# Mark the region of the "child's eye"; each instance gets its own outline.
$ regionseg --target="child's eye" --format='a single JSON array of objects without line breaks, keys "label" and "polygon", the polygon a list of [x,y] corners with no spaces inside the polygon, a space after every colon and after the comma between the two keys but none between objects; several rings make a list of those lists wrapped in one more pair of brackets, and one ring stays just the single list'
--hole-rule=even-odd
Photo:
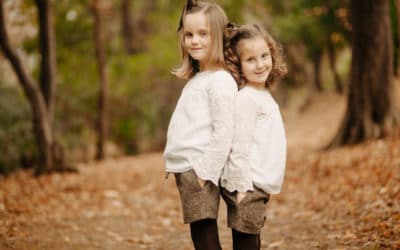
[{"label": "child's eye", "polygon": [[202,37],[204,37],[208,34],[205,32],[201,32],[198,34]]},{"label": "child's eye", "polygon": [[185,37],[192,37],[192,34],[190,33],[185,33]]},{"label": "child's eye", "polygon": [[269,57],[269,54],[263,54],[262,57],[265,58]]},{"label": "child's eye", "polygon": [[254,58],[249,58],[245,61],[249,62],[253,62],[254,60]]}]

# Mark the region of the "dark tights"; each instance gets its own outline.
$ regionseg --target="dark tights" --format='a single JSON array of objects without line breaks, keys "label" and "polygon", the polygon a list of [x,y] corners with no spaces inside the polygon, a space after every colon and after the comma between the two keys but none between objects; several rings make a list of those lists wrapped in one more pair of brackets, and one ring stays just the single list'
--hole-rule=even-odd
[{"label": "dark tights", "polygon": [[205,219],[195,222],[191,223],[190,226],[191,235],[194,246],[196,250],[220,250],[222,249],[219,241],[217,221],[214,219]]},{"label": "dark tights", "polygon": [[258,250],[261,248],[260,235],[258,234],[249,234],[240,232],[233,229],[232,229],[233,249],[234,250]]}]

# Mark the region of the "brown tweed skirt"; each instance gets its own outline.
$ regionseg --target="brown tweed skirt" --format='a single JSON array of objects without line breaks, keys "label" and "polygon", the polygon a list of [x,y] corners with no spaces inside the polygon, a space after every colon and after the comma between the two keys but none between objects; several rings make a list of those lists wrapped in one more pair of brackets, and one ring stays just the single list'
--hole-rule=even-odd
[{"label": "brown tweed skirt", "polygon": [[236,230],[240,232],[251,234],[259,234],[266,220],[265,213],[266,204],[269,200],[270,195],[258,188],[254,186],[254,190],[247,193],[243,200],[239,204],[237,201],[237,197],[236,192],[230,192],[224,188],[221,187],[221,194],[227,206],[227,215],[228,227]]},{"label": "brown tweed skirt", "polygon": [[220,198],[219,187],[209,181],[206,181],[205,186],[202,188],[199,183],[195,172],[192,168],[191,170],[181,173],[176,173],[174,174],[178,190],[179,190],[182,208],[184,224],[188,224],[197,221],[205,219],[217,219],[218,215],[219,204]]}]

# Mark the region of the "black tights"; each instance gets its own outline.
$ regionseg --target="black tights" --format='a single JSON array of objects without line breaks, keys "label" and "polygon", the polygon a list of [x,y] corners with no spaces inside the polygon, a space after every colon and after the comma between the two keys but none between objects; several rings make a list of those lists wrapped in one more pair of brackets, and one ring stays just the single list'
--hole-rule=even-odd
[{"label": "black tights", "polygon": [[205,219],[195,222],[191,223],[190,226],[191,235],[194,246],[196,250],[222,250],[220,243],[218,234],[218,230],[217,221],[214,219]]},{"label": "black tights", "polygon": [[258,250],[261,248],[260,235],[258,234],[249,234],[240,232],[233,229],[232,229],[233,249],[234,250]]}]

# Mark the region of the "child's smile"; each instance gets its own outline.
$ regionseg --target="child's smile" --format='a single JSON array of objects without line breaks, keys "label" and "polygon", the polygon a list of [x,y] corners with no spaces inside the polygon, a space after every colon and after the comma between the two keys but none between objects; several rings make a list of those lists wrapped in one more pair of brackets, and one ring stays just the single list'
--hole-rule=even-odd
[{"label": "child's smile", "polygon": [[252,39],[244,39],[239,42],[240,60],[242,71],[247,83],[255,86],[264,87],[272,68],[272,60],[269,48],[266,42],[263,38],[254,38]]}]

